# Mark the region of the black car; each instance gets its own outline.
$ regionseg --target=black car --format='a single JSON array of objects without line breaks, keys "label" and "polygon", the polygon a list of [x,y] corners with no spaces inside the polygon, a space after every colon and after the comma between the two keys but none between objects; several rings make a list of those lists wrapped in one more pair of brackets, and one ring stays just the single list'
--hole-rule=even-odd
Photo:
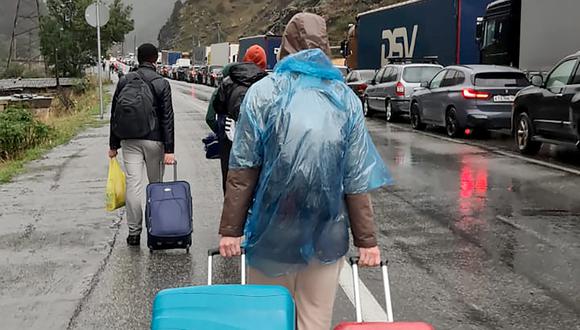
[{"label": "black car", "polygon": [[201,66],[196,72],[196,83],[199,84],[205,84],[206,79],[208,72],[208,66]]},{"label": "black car", "polygon": [[541,75],[532,76],[533,85],[523,90],[516,96],[512,116],[512,129],[519,151],[524,154],[534,154],[538,153],[543,143],[566,145],[574,145],[580,148],[580,52],[565,58],[549,73],[545,82]]},{"label": "black car", "polygon": [[346,80],[347,85],[354,91],[361,100],[361,103],[363,100],[363,96],[368,86],[373,79],[375,75],[375,70],[353,70],[347,75]]}]

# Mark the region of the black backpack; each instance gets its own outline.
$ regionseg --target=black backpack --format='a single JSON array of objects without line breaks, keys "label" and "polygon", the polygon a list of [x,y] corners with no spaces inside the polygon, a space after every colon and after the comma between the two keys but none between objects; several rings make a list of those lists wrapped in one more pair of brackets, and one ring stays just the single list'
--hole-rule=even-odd
[{"label": "black backpack", "polygon": [[139,71],[126,74],[127,83],[120,92],[118,96],[114,116],[112,119],[112,131],[120,140],[129,139],[135,139],[144,138],[157,129],[158,123],[158,117],[155,105],[156,96],[151,82],[146,80],[141,73]]}]

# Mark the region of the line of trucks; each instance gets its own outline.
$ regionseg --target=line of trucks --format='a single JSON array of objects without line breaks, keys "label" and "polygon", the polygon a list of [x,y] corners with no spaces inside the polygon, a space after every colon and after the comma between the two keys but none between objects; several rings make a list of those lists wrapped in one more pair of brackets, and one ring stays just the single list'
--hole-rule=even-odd
[{"label": "line of trucks", "polygon": [[492,64],[514,66],[527,73],[546,72],[559,60],[580,49],[580,21],[577,16],[580,11],[580,0],[411,0],[386,7],[358,14],[356,23],[350,27],[347,40],[342,44],[343,52],[346,56],[346,65],[351,69],[378,69],[388,63],[390,58],[415,58],[436,57],[442,65],[465,64]]},{"label": "line of trucks", "polygon": [[172,79],[181,80],[203,84],[217,86],[222,78],[222,69],[228,64],[237,62],[244,58],[247,49],[254,45],[259,45],[265,50],[267,57],[267,70],[272,70],[277,62],[277,55],[279,51],[282,37],[273,35],[258,35],[256,36],[240,38],[238,43],[230,43],[226,42],[213,44],[208,47],[194,47],[192,52],[187,52],[164,50],[159,53],[158,67],[161,74]]}]

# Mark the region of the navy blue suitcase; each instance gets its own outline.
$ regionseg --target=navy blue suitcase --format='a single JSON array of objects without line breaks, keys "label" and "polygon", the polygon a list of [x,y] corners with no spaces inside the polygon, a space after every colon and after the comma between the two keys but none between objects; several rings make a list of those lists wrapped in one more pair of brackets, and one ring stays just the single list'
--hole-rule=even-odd
[{"label": "navy blue suitcase", "polygon": [[150,250],[185,249],[189,254],[189,249],[192,243],[193,221],[193,210],[191,192],[189,183],[184,181],[177,181],[177,161],[174,165],[174,182],[168,182],[152,183],[147,186],[146,193],[147,197],[146,210],[147,244]]}]

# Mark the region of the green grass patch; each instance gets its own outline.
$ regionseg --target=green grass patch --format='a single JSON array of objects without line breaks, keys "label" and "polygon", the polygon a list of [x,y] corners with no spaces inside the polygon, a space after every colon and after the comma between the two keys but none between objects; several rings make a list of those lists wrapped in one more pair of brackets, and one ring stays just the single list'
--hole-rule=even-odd
[{"label": "green grass patch", "polygon": [[[0,183],[6,183],[16,176],[24,171],[24,167],[26,163],[40,158],[54,147],[67,143],[83,130],[92,127],[99,127],[107,123],[107,120],[100,120],[99,115],[99,108],[98,89],[93,87],[88,87],[85,93],[73,97],[74,104],[74,109],[63,115],[50,118],[44,123],[50,128],[48,136],[43,138],[36,143],[32,143],[23,150],[17,152],[13,152],[10,156],[0,160]],[[104,105],[110,102],[110,95],[104,94]]]}]

